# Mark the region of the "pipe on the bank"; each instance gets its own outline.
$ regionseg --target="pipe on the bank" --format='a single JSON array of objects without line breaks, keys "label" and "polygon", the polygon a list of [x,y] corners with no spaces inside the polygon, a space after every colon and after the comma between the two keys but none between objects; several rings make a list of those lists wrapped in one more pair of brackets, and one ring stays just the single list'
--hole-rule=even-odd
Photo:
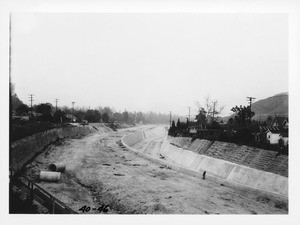
[{"label": "pipe on the bank", "polygon": [[39,178],[39,180],[43,181],[47,181],[56,182],[60,180],[61,174],[60,172],[54,172],[44,171],[40,171]]},{"label": "pipe on the bank", "polygon": [[49,165],[49,169],[50,171],[59,172],[64,172],[66,168],[66,165],[63,163],[52,163]]}]

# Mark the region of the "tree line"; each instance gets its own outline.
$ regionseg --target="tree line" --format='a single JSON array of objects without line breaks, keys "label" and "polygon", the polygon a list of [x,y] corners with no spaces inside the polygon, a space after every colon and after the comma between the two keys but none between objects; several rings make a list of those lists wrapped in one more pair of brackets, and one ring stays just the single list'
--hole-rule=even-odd
[{"label": "tree line", "polygon": [[[48,103],[41,103],[33,106],[32,112],[40,114],[38,117],[40,120],[54,122],[66,122],[70,120],[70,116],[74,116],[77,122],[81,122],[86,119],[89,122],[102,122],[107,123],[114,122],[132,124],[141,123],[145,124],[150,123],[158,123],[169,124],[169,115],[167,114],[152,112],[153,111],[146,112],[136,111],[132,112],[125,110],[123,112],[114,110],[114,109],[108,106],[104,107],[99,106],[98,108],[94,109],[79,108],[77,107],[73,109],[67,106],[60,107],[56,109],[52,104]],[[18,115],[26,114],[31,112],[30,107],[25,104],[20,104],[15,110]]]},{"label": "tree line", "polygon": [[32,109],[26,104],[23,103],[18,97],[15,91],[15,84],[10,83],[10,106],[12,111],[19,115],[29,115],[40,114],[34,119],[38,120],[54,122],[69,122],[70,116],[74,116],[78,122],[82,122],[82,120],[86,120],[89,122],[100,122],[109,123],[114,122],[131,124],[140,123],[158,123],[169,124],[169,114],[160,113],[152,112],[153,111],[145,112],[137,111],[132,112],[125,110],[123,112],[114,110],[114,109],[108,106],[104,107],[100,106],[95,109],[89,109],[81,107],[72,108],[67,106],[57,107],[59,108],[54,107],[51,103],[44,103],[33,105]]}]

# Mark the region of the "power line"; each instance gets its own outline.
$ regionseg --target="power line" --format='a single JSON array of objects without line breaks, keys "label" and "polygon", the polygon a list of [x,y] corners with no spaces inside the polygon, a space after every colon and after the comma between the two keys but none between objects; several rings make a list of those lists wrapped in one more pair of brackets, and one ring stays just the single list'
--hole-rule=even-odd
[{"label": "power line", "polygon": [[189,123],[190,121],[190,111],[191,107],[188,107],[189,111]]}]

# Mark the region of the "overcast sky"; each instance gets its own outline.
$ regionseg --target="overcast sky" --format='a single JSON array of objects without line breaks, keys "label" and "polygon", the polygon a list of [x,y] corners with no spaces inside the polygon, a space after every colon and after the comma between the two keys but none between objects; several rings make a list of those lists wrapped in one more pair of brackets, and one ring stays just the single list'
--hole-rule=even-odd
[{"label": "overcast sky", "polygon": [[150,111],[188,115],[188,107],[192,107],[192,114],[196,109],[195,101],[203,102],[205,96],[209,95],[212,100],[217,100],[220,105],[226,105],[222,115],[227,116],[234,105],[247,105],[246,96],[252,96],[259,100],[288,90],[288,16],[284,14],[212,14],[172,13],[151,14],[147,13],[99,14],[70,14],[43,13],[39,14],[13,14],[12,21],[12,81],[16,87],[16,93],[24,103],[29,104],[28,94],[34,94],[35,103],[51,102],[55,106],[55,98],[59,99],[58,106],[72,106],[72,101],[76,101],[75,106],[86,107],[110,106],[117,110],[142,111]]}]

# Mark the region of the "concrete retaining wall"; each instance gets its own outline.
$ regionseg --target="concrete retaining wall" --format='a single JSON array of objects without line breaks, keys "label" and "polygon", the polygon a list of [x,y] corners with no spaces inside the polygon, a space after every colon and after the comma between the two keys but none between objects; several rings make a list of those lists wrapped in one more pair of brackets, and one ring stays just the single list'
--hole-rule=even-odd
[{"label": "concrete retaining wall", "polygon": [[[272,193],[287,197],[288,195],[288,178],[280,175],[260,170],[230,162],[205,155],[201,155],[196,152],[186,150],[172,145],[165,139],[159,146],[159,148],[150,148],[152,152],[148,152],[149,148],[146,152],[139,151],[131,147],[136,143],[145,139],[146,135],[142,132],[133,133],[122,138],[122,142],[128,149],[146,157],[153,161],[169,166],[174,169],[194,176],[201,177],[203,172],[207,170],[207,177],[211,176],[226,180],[226,181]],[[164,159],[160,159],[159,155],[164,156]],[[186,140],[181,142],[186,144]],[[245,160],[248,157],[244,157]]]},{"label": "concrete retaining wall", "polygon": [[87,126],[69,127],[58,128],[60,129],[54,129],[39,133],[33,135],[17,141],[13,143],[10,149],[11,156],[11,161],[10,166],[16,170],[20,169],[37,154],[44,150],[46,146],[55,141],[59,138],[74,137],[79,135],[84,136],[92,132],[97,132],[96,128],[100,131],[105,131],[110,129],[108,128],[104,128],[103,125],[97,124]]},{"label": "concrete retaining wall", "polygon": [[131,147],[132,146],[146,138],[145,133],[144,131],[137,131],[139,132],[132,133],[124,137],[123,140],[127,145]]},{"label": "concrete retaining wall", "polygon": [[[271,151],[243,145],[237,145],[237,144],[218,141],[212,141],[201,139],[197,139],[192,142],[189,138],[179,137],[168,137],[170,143],[178,147],[186,149],[208,156],[224,160],[246,166],[261,170],[278,174],[284,176],[288,177],[288,156],[281,155],[276,157],[277,152]],[[190,142],[189,144],[186,142]]]}]

